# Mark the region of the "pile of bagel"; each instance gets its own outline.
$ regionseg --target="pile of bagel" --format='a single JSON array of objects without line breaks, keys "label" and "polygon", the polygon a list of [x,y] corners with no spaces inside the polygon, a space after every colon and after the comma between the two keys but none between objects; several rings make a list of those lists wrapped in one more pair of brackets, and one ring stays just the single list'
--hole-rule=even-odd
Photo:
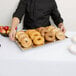
[{"label": "pile of bagel", "polygon": [[34,45],[38,46],[41,45],[45,44],[47,42],[53,42],[57,40],[64,40],[65,38],[65,34],[58,28],[52,25],[51,26],[43,27],[42,27],[35,29],[31,29],[24,31],[18,31],[16,34],[16,38],[24,48],[28,48]]}]

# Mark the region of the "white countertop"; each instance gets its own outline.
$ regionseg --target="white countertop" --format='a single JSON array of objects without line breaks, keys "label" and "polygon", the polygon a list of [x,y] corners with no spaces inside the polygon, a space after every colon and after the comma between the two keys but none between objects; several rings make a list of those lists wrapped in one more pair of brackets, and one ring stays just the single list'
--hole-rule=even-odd
[{"label": "white countertop", "polygon": [[74,35],[76,35],[76,32],[67,32],[66,34],[69,38],[65,40],[51,44],[52,43],[43,46],[27,50],[23,51],[17,46],[15,42],[10,41],[9,38],[4,37],[0,35],[0,45],[1,43],[0,52],[0,76],[76,76],[76,55],[71,54],[68,50],[68,48],[72,43],[70,38]]},{"label": "white countertop", "polygon": [[10,60],[17,59],[21,60],[19,59],[24,60],[28,60],[43,61],[72,61],[76,62],[76,56],[71,54],[68,50],[68,48],[72,43],[70,38],[74,35],[76,35],[76,32],[67,32],[66,34],[69,38],[62,41],[61,41],[54,43],[50,44],[52,43],[48,44],[45,45],[40,47],[34,48],[27,50],[23,51],[18,47],[16,43],[9,40],[9,38],[5,37],[4,37],[0,35],[0,45],[1,43],[0,52],[0,60]]}]

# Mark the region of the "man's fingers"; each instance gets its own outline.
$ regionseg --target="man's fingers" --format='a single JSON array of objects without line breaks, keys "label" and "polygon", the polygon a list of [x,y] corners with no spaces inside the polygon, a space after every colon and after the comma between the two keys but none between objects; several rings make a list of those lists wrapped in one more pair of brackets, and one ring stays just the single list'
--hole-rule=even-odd
[{"label": "man's fingers", "polygon": [[62,32],[64,32],[65,34],[66,31],[64,27],[61,28]]},{"label": "man's fingers", "polygon": [[9,34],[9,36],[10,40],[14,41],[13,34]]},{"label": "man's fingers", "polygon": [[13,41],[15,41],[15,32],[13,35]]},{"label": "man's fingers", "polygon": [[67,32],[66,31],[65,27],[64,27],[63,23],[60,23],[58,27],[60,28],[63,33]]},{"label": "man's fingers", "polygon": [[12,36],[13,35],[9,34],[9,38],[11,41]]}]

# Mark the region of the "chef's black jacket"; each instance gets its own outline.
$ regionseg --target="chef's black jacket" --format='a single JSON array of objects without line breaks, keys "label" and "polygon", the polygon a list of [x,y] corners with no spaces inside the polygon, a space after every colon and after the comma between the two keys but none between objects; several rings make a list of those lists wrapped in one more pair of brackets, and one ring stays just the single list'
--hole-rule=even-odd
[{"label": "chef's black jacket", "polygon": [[23,25],[23,29],[33,29],[43,26],[43,27],[51,25],[49,18],[51,16],[55,24],[58,26],[58,24],[63,22],[63,19],[62,19],[57,7],[57,5],[55,1],[56,0],[20,0],[19,4],[16,10],[13,15],[13,17],[15,17],[19,18],[19,19],[21,23],[21,20],[24,14],[24,19],[23,23],[24,21]]}]

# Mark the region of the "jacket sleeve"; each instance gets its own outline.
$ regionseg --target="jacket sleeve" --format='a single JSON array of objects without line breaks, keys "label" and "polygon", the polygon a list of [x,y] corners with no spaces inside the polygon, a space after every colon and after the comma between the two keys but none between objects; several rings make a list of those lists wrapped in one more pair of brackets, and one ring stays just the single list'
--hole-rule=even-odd
[{"label": "jacket sleeve", "polygon": [[25,13],[26,1],[24,0],[20,0],[20,1],[16,10],[13,15],[13,17],[15,17],[19,18],[20,21],[20,23],[23,16]]},{"label": "jacket sleeve", "polygon": [[53,0],[53,6],[51,14],[51,16],[53,20],[57,27],[59,23],[63,23],[63,19],[62,19],[57,7],[57,5],[55,1],[56,0]]}]

